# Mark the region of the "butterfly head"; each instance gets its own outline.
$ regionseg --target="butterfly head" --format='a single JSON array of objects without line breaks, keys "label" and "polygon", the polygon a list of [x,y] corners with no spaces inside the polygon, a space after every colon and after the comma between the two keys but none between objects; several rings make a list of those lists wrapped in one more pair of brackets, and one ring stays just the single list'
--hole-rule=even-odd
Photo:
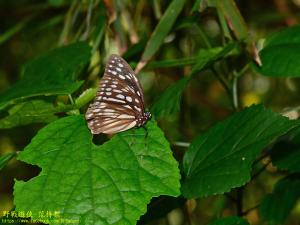
[{"label": "butterfly head", "polygon": [[144,115],[144,119],[145,117],[146,121],[150,120],[152,116],[150,112],[145,112]]},{"label": "butterfly head", "polygon": [[141,117],[137,119],[137,127],[141,127],[142,126],[150,119],[151,119],[152,116],[150,112],[145,112]]}]

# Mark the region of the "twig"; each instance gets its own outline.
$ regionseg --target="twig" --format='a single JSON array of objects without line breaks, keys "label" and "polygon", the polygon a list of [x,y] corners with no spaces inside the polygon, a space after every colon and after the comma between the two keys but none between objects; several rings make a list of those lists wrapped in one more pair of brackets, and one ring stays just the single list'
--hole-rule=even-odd
[{"label": "twig", "polygon": [[242,216],[243,210],[243,198],[244,186],[240,187],[237,190],[237,199],[236,203],[237,213],[238,216]]},{"label": "twig", "polygon": [[237,88],[238,80],[238,76],[234,74],[234,76],[232,86],[232,98],[234,110],[235,108],[236,110],[239,109],[238,91],[238,86]]},{"label": "twig", "polygon": [[253,210],[257,209],[258,208],[260,204],[258,204],[246,210],[242,213],[242,216],[245,216],[246,215]]},{"label": "twig", "polygon": [[226,79],[220,74],[218,72],[214,67],[211,67],[211,70],[215,76],[220,82],[228,94],[230,96],[231,96],[231,92],[230,87]]},{"label": "twig", "polygon": [[80,1],[76,0],[77,1],[73,1],[68,11],[64,22],[64,26],[59,39],[58,44],[60,46],[66,43],[68,38],[68,35],[71,29],[71,28],[74,24],[76,20],[80,6]]},{"label": "twig", "polygon": [[238,72],[234,71],[233,74],[232,91],[232,98],[233,106],[236,111],[238,110],[240,106],[239,106],[238,83],[239,78],[248,70],[249,66],[249,64],[247,64]]},{"label": "twig", "polygon": [[265,169],[271,162],[271,160],[269,160],[266,164],[261,167],[251,178],[251,180],[253,180],[262,173]]},{"label": "twig", "polygon": [[87,39],[90,31],[90,25],[92,14],[93,6],[93,2],[94,4],[93,0],[90,0],[89,3],[86,19],[86,29],[85,31],[82,35],[80,39],[81,40],[83,41]]}]

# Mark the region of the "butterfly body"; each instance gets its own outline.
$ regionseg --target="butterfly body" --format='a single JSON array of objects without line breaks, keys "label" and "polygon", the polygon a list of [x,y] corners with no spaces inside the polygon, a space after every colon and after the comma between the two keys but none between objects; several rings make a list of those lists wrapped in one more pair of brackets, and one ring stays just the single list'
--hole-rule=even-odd
[{"label": "butterfly body", "polygon": [[93,134],[97,134],[102,133],[111,134],[127,130],[133,127],[139,127],[144,125],[151,117],[151,112],[145,112],[143,91],[139,82],[134,72],[124,59],[117,55],[111,55],[106,66],[103,78],[101,79],[95,101],[90,105],[85,115],[89,128]]}]

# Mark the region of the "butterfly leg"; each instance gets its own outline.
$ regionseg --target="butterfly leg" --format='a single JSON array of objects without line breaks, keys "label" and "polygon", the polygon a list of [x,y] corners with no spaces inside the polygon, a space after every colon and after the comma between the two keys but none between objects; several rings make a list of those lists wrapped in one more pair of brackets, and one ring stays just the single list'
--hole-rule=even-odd
[{"label": "butterfly leg", "polygon": [[140,126],[145,130],[146,135],[145,133],[145,140],[148,136],[148,131],[147,127],[143,125],[144,126]]}]

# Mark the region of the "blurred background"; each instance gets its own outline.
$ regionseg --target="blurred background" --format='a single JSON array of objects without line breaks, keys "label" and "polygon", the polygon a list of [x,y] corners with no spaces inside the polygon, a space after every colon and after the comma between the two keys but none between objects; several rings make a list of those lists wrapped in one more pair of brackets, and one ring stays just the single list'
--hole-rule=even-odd
[{"label": "blurred background", "polygon": [[[140,59],[146,43],[170,1],[164,0],[92,0],[73,1],[69,0],[0,0],[0,92],[5,90],[22,77],[22,66],[30,60],[54,48],[80,40],[85,40],[97,48],[88,69],[80,77],[86,83],[74,94],[75,98],[85,89],[96,85],[102,75],[107,57],[112,53],[119,53],[134,67]],[[179,161],[189,142],[197,135],[232,113],[231,101],[222,85],[210,69],[203,72],[192,81],[184,92],[180,111],[167,118],[158,120],[172,146],[176,157]],[[210,8],[191,10],[196,1],[188,0],[185,5],[184,9],[162,45],[151,61],[159,61],[172,59],[193,57],[203,49],[225,45],[224,36],[215,9]],[[292,117],[298,117],[297,111],[289,109],[300,104],[300,80],[296,78],[269,78],[256,73],[250,68],[245,66],[250,57],[243,54],[234,54],[216,66],[224,71],[226,77],[231,75],[233,68],[244,69],[244,74],[240,80],[238,86],[241,106],[246,106],[256,103],[262,103],[278,112],[285,113]],[[300,0],[261,0],[243,1],[235,1],[249,29],[249,38],[256,44],[258,49],[264,38],[281,29],[300,23]],[[143,222],[143,224],[168,224],[172,225],[191,224],[185,219],[188,217],[205,225],[211,218],[221,215],[235,215],[235,208],[227,196],[215,196],[213,197],[185,202],[177,201],[178,206],[165,216],[156,220]],[[190,73],[190,66],[167,67],[163,68],[149,66],[144,68],[138,75],[144,89],[147,108],[152,105],[166,88]],[[0,170],[0,211],[13,209],[13,191],[14,179],[28,180],[39,173],[39,168],[19,162],[13,159],[4,169]],[[271,164],[245,191],[245,208],[251,209],[244,215],[252,225],[263,224],[255,207],[266,193],[271,192],[274,184],[281,176]],[[25,126],[6,129],[0,129],[0,155],[16,151],[22,151],[32,138],[45,124],[30,124]],[[300,204],[297,205],[286,223],[292,225],[299,224]],[[62,96],[54,101],[68,102],[68,97]],[[0,124],[6,113],[0,111]]]}]

